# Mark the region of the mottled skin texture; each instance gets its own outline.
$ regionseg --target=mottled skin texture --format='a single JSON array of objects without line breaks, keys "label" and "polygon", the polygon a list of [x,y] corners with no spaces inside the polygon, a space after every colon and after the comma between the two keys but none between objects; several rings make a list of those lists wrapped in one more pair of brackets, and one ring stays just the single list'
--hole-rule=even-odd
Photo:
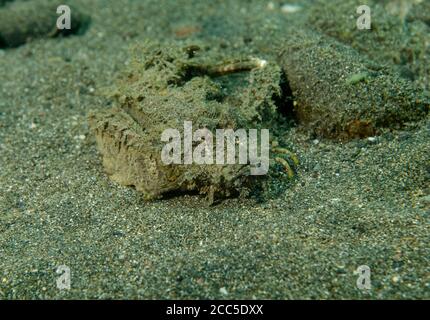
[{"label": "mottled skin texture", "polygon": [[[224,198],[245,190],[260,179],[249,175],[249,165],[176,165],[165,165],[161,160],[161,151],[165,143],[161,141],[161,133],[167,128],[178,129],[183,136],[183,121],[192,121],[193,129],[206,128],[213,132],[217,129],[255,129],[264,128],[271,129],[282,123],[275,100],[281,96],[281,68],[275,64],[251,57],[229,57],[194,46],[188,47],[166,47],[156,44],[147,44],[136,50],[136,58],[127,74],[120,79],[114,93],[115,107],[90,115],[90,126],[95,134],[99,150],[103,157],[103,164],[106,171],[113,180],[123,185],[132,186],[143,193],[146,199],[153,199],[171,191],[192,191],[207,195],[211,204],[218,198]],[[284,165],[290,176],[292,171],[288,163],[289,153],[280,151],[283,156],[275,158]]]}]

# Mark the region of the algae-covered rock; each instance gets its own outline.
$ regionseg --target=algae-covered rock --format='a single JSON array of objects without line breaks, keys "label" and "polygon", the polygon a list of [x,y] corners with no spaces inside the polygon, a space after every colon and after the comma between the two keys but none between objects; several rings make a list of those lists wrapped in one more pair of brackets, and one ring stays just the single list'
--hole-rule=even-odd
[{"label": "algae-covered rock", "polygon": [[54,37],[60,35],[78,34],[84,31],[89,22],[89,18],[73,6],[70,7],[71,11],[71,30],[58,30],[56,23],[60,15],[56,13],[59,5],[56,1],[46,0],[39,1],[15,1],[0,9],[0,47],[16,47],[21,45],[32,39],[47,37]]},{"label": "algae-covered rock", "polygon": [[[184,122],[191,122],[193,130],[205,128],[215,133],[216,129],[273,129],[280,118],[275,101],[281,94],[281,68],[275,64],[254,57],[238,56],[202,49],[196,46],[164,46],[159,44],[147,43],[137,50],[135,59],[125,76],[120,79],[114,93],[116,104],[114,108],[90,114],[90,126],[95,134],[99,150],[103,156],[104,167],[112,179],[123,185],[133,186],[144,194],[146,199],[152,199],[170,191],[195,191],[208,195],[210,200],[231,195],[256,179],[250,176],[250,164],[185,164],[185,143],[181,142],[181,164],[166,164],[162,161],[161,154],[166,143],[160,139],[166,129],[178,130],[184,138]],[[239,145],[245,142],[237,141]]]},{"label": "algae-covered rock", "polygon": [[[367,54],[371,59],[387,63],[395,63],[397,64],[401,62],[401,48],[405,46],[407,41],[403,28],[403,23],[400,17],[390,14],[381,2],[375,1],[337,0],[317,0],[311,10],[309,17],[309,25],[313,28],[320,32],[335,38],[341,42],[346,44],[352,47],[361,53]],[[357,27],[357,20],[359,16],[356,12],[357,8],[362,5],[368,5],[371,10],[371,30],[362,30]]]},{"label": "algae-covered rock", "polygon": [[[368,0],[364,1],[350,0],[318,0],[312,8],[308,18],[309,26],[324,34],[335,38],[339,41],[353,48],[362,54],[377,62],[394,68],[402,77],[416,82],[421,88],[429,90],[430,86],[429,78],[430,74],[430,27],[425,24],[430,14],[428,9],[430,1],[410,0],[392,0],[382,1]],[[358,7],[365,4],[370,8],[371,30],[362,30],[358,28],[356,22],[360,15],[356,11]]]},{"label": "algae-covered rock", "polygon": [[291,35],[283,44],[280,59],[286,73],[296,101],[295,111],[301,124],[314,132],[318,135],[333,138],[349,138],[370,136],[378,133],[380,128],[399,128],[406,122],[422,119],[428,111],[430,103],[429,97],[414,86],[412,82],[401,77],[395,72],[361,55],[353,49],[317,32],[303,30]]},{"label": "algae-covered rock", "polygon": [[409,60],[411,65],[411,68],[416,75],[416,79],[423,88],[430,92],[430,1],[424,1],[413,6],[406,17],[408,29],[411,35],[410,40],[411,44],[409,48]]}]

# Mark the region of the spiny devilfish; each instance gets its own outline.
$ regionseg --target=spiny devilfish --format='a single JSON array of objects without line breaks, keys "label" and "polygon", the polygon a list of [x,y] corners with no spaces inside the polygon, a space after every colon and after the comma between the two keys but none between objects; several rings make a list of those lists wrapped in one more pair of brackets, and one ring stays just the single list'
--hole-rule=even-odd
[{"label": "spiny devilfish", "polygon": [[[144,194],[145,199],[153,199],[171,191],[197,191],[207,196],[210,204],[216,199],[227,197],[253,188],[260,180],[252,176],[251,170],[256,169],[255,156],[249,162],[240,161],[240,134],[234,135],[242,128],[257,130],[271,129],[271,133],[282,132],[286,125],[275,102],[281,95],[282,72],[279,66],[263,59],[235,57],[233,53],[226,55],[211,50],[205,51],[196,46],[182,48],[149,43],[139,49],[130,69],[118,82],[113,95],[116,106],[90,114],[90,126],[95,134],[98,148],[102,155],[105,169],[111,178],[123,185],[133,186]],[[178,135],[182,136],[186,134],[184,127],[185,122],[192,122],[193,127],[214,132],[218,129],[232,129],[236,145],[234,154],[239,157],[239,162],[221,164],[216,161],[208,161],[205,165],[178,163],[183,159],[189,161],[186,146],[175,155],[171,155],[169,149],[164,153],[165,159],[174,156],[167,165],[163,159],[163,149],[171,138],[161,140],[164,130],[177,130]],[[287,150],[277,147],[274,161],[282,164],[290,177],[294,174],[290,164],[297,164],[297,158]],[[203,147],[204,153],[210,151]]]}]

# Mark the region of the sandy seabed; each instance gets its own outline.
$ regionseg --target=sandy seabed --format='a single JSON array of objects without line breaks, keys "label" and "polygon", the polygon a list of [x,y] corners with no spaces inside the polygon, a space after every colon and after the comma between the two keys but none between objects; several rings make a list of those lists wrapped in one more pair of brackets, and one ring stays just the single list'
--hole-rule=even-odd
[{"label": "sandy seabed", "polygon": [[[315,1],[296,2],[303,8],[300,12],[288,14],[279,9],[281,2],[253,1],[127,1],[69,1],[91,17],[91,24],[83,35],[36,39],[18,47],[0,49],[0,299],[112,298],[171,299],[195,298],[320,299],[430,299],[429,259],[430,169],[430,123],[427,115],[396,128],[382,128],[376,136],[339,141],[317,136],[297,123],[281,141],[299,156],[300,160],[295,179],[281,192],[261,202],[253,198],[231,198],[209,208],[202,196],[186,194],[148,202],[134,189],[111,182],[105,172],[86,118],[90,111],[110,108],[111,101],[104,95],[130,63],[130,47],[148,39],[170,42],[189,41],[206,41],[270,57],[279,49],[278,39],[285,37],[305,20]],[[357,289],[355,271],[364,264],[371,269],[371,290]],[[71,290],[58,290],[56,269],[61,264],[71,269]],[[428,77],[416,79],[416,87],[428,86]],[[429,55],[412,65],[429,62]]]}]

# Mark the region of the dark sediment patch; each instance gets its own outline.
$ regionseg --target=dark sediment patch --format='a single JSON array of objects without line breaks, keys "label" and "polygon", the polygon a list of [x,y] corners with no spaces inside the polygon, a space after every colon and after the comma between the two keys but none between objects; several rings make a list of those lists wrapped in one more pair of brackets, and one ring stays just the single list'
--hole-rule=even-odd
[{"label": "dark sediment patch", "polygon": [[24,44],[32,39],[43,38],[56,37],[61,35],[66,36],[73,34],[81,34],[85,32],[90,22],[90,18],[82,13],[74,7],[71,7],[71,30],[59,30],[56,25],[59,15],[56,10],[59,4],[44,0],[46,1],[18,2],[12,3],[6,7],[0,9],[0,48],[17,47]]},{"label": "dark sediment patch", "polygon": [[9,2],[14,1],[12,0],[0,0],[0,7],[5,5]]}]

